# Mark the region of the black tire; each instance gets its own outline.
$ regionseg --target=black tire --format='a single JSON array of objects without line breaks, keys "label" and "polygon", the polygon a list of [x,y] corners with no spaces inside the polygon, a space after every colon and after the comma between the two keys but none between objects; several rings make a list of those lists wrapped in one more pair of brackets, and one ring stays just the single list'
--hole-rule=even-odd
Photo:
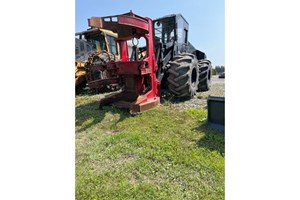
[{"label": "black tire", "polygon": [[185,53],[174,57],[173,61],[169,61],[170,67],[169,71],[168,69],[169,76],[167,80],[168,80],[168,87],[169,89],[175,96],[180,97],[192,97],[196,94],[197,86],[198,86],[199,70],[198,62],[195,55],[187,53]]},{"label": "black tire", "polygon": [[[111,61],[117,61],[117,59],[115,55],[106,51],[102,51],[100,52],[95,52],[89,56],[87,64],[89,66],[87,71],[86,80],[87,78],[87,83],[94,81],[99,80],[110,78],[108,73],[107,70],[102,71],[93,69],[93,66],[102,64],[103,66]],[[108,85],[104,85],[104,86],[97,88],[90,88],[90,91],[93,93],[100,93],[109,92],[113,91],[113,88]]]},{"label": "black tire", "polygon": [[80,85],[75,86],[75,95],[78,95],[84,93],[85,90],[84,90],[87,84],[87,83],[88,82],[84,81],[79,84]]},{"label": "black tire", "polygon": [[198,64],[199,64],[199,77],[198,92],[201,91],[208,91],[210,89],[211,85],[211,68],[212,70],[211,62],[208,60],[202,59],[204,60],[200,60]]}]

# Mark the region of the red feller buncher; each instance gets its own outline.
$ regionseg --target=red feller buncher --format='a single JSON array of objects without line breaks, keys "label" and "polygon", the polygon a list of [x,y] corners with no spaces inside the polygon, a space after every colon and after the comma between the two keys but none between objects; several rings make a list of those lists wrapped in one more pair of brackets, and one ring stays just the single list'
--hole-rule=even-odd
[{"label": "red feller buncher", "polygon": [[[92,68],[101,71],[106,71],[118,78],[102,79],[98,84],[106,84],[117,83],[122,88],[120,92],[112,94],[100,100],[100,108],[105,105],[109,104],[113,104],[119,107],[129,108],[131,113],[138,113],[159,105],[161,87],[167,87],[176,97],[185,97],[192,98],[196,93],[196,91],[206,91],[210,89],[211,69],[211,62],[206,59],[206,54],[198,50],[188,41],[188,33],[189,27],[187,22],[181,14],[172,14],[152,21],[150,18],[139,16],[131,12],[125,14],[103,17],[91,17],[88,21],[90,28],[96,28],[110,30],[119,35],[116,40],[120,48],[120,59],[117,61],[112,61],[106,64],[93,65]],[[139,41],[143,38],[145,47],[138,46]],[[133,44],[132,48],[128,48],[129,40]]]}]

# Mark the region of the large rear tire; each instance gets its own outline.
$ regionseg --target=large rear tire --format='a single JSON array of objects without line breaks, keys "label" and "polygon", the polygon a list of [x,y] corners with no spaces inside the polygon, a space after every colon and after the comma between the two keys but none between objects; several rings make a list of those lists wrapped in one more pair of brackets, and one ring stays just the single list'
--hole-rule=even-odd
[{"label": "large rear tire", "polygon": [[196,93],[197,87],[199,83],[199,75],[198,77],[199,72],[199,68],[197,59],[195,55],[187,53],[186,53],[175,56],[173,60],[169,62],[170,66],[170,69],[168,70],[169,76],[167,80],[168,80],[168,87],[171,92],[176,96],[181,97],[187,97],[192,98]]},{"label": "large rear tire", "polygon": [[203,59],[204,60],[200,60],[198,64],[199,66],[199,79],[198,90],[196,91],[208,91],[210,89],[211,85],[211,68],[212,70],[211,62],[209,60]]}]

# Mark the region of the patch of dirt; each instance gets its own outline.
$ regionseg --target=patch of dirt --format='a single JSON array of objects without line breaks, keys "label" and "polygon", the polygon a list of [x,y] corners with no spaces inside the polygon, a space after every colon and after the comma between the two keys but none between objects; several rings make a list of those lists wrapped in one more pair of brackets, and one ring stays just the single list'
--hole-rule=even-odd
[{"label": "patch of dirt", "polygon": [[[207,105],[207,99],[209,95],[212,96],[218,96],[225,97],[225,79],[221,79],[216,76],[212,76],[211,85],[211,87],[209,91],[203,92],[197,92],[193,99],[181,98],[176,98],[170,91],[166,89],[161,91],[161,96],[162,96],[161,100],[161,104],[164,106],[168,106],[178,108],[179,110],[183,110],[189,108],[202,108],[206,109]],[[104,96],[108,95],[110,93],[105,93],[107,94],[99,94],[99,99],[104,98]]]},{"label": "patch of dirt", "polygon": [[96,171],[98,170],[101,171],[105,171],[113,169],[117,169],[131,162],[135,161],[136,157],[135,155],[127,155],[123,156],[119,157],[121,158],[113,159],[107,159],[109,158],[104,159],[98,158],[100,160],[94,160],[90,161],[91,168]]}]

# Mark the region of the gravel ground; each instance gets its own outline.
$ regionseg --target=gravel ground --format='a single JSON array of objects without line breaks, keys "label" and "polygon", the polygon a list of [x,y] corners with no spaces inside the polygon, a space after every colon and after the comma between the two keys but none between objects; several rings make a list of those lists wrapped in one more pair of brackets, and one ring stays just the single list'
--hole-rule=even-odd
[{"label": "gravel ground", "polygon": [[[219,79],[218,76],[212,76],[211,87],[209,91],[205,92],[200,92],[195,95],[192,99],[177,98],[167,90],[162,90],[162,94],[161,103],[164,106],[169,106],[174,107],[180,110],[183,110],[189,108],[206,108],[207,104],[207,99],[209,95],[214,96],[220,96],[224,97],[225,95],[225,79]],[[99,94],[99,99],[103,98],[106,94]]]},{"label": "gravel ground", "polygon": [[207,104],[207,99],[209,95],[212,96],[218,96],[225,97],[225,79],[219,79],[218,76],[212,76],[211,87],[209,91],[205,92],[201,92],[197,93],[195,97],[191,99],[178,99],[176,98],[171,94],[167,91],[162,91],[162,105],[167,105],[181,109],[192,108],[206,108]]}]

